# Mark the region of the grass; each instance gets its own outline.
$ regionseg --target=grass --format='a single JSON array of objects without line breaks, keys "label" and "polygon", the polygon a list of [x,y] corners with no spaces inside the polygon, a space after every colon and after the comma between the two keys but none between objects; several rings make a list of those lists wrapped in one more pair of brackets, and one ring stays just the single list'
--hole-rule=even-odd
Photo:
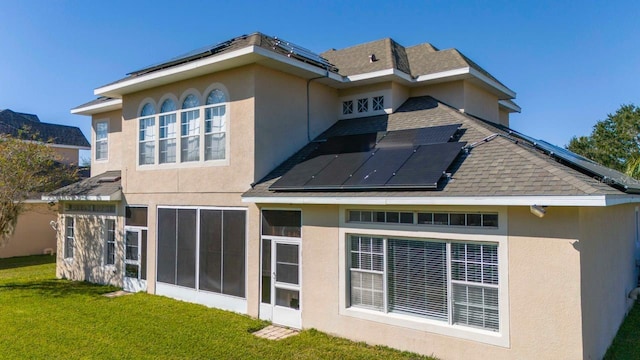
[{"label": "grass", "polygon": [[605,360],[622,359],[640,359],[640,302],[637,302],[627,316],[620,328],[612,344],[607,351],[604,358]]},{"label": "grass", "polygon": [[267,325],[265,322],[240,315],[143,293],[110,299],[100,295],[116,290],[112,287],[55,279],[55,258],[50,256],[34,256],[20,258],[0,259],[0,346],[2,359],[218,359],[432,359],[383,347],[366,345],[327,335],[315,330],[303,330],[299,335],[278,341],[258,339],[250,333]]}]

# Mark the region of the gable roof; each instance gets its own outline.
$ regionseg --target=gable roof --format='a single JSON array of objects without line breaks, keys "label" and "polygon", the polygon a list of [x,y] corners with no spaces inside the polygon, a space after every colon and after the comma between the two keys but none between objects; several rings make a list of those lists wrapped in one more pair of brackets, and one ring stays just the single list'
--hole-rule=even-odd
[{"label": "gable roof", "polygon": [[121,171],[108,171],[93,177],[82,180],[72,184],[53,191],[42,196],[42,200],[49,201],[71,200],[86,201],[119,201],[121,198]]},{"label": "gable roof", "polygon": [[[279,198],[298,198],[313,202],[332,201],[339,203],[340,199],[377,198],[391,203],[395,199],[413,199],[420,198],[426,203],[439,203],[438,198],[461,198],[491,199],[495,202],[497,198],[529,197],[533,200],[542,197],[580,197],[591,200],[595,196],[631,196],[587,174],[561,163],[537,149],[526,141],[513,139],[507,129],[465,114],[431,97],[409,98],[394,114],[339,121],[314,140],[318,141],[337,136],[457,124],[461,124],[461,135],[458,141],[474,144],[467,156],[462,155],[450,166],[451,179],[442,183],[437,190],[392,191],[273,191],[268,188],[283,175],[307,157],[316,146],[311,142],[279,166],[243,195],[246,202],[256,198],[261,202],[277,202]],[[479,203],[468,200],[468,204]]]},{"label": "gable roof", "polygon": [[[41,122],[37,116],[38,115],[19,113],[5,108],[5,110],[0,111],[0,134],[4,134],[16,137],[22,137],[36,135],[38,139],[44,142],[50,142],[57,145],[61,145],[77,147],[85,149],[89,149],[90,145],[85,136],[78,127],[47,123]],[[26,130],[26,134],[20,133]]]}]

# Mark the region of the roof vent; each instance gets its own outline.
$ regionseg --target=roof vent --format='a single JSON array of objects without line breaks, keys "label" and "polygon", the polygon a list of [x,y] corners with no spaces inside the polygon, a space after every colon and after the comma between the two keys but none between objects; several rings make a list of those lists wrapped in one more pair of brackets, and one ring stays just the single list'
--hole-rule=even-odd
[{"label": "roof vent", "polygon": [[369,55],[370,64],[371,63],[378,61],[378,60],[375,55],[376,54],[373,54]]}]

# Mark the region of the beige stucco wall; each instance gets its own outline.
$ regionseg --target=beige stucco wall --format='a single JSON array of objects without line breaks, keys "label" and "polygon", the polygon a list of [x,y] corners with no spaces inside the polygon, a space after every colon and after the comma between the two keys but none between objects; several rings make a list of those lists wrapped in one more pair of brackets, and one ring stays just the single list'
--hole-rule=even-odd
[{"label": "beige stucco wall", "polygon": [[[110,170],[120,170],[122,166],[123,157],[132,150],[123,148],[122,117],[121,109],[108,112],[92,115],[91,145],[91,176],[95,176]],[[108,160],[95,161],[96,123],[104,121],[108,121]]]},{"label": "beige stucco wall", "polygon": [[60,156],[62,161],[61,162],[68,165],[73,164],[79,164],[79,149],[71,148],[67,148],[52,146],[56,154]]},{"label": "beige stucco wall", "polygon": [[394,112],[409,98],[410,94],[410,89],[404,86],[394,82],[393,81],[391,89],[392,95],[391,101],[392,111]]},{"label": "beige stucco wall", "polygon": [[498,98],[494,95],[468,81],[464,81],[464,112],[492,122],[499,122],[498,103]]},{"label": "beige stucco wall", "polygon": [[[118,208],[118,214],[108,215],[99,215],[95,214],[89,215],[70,213],[65,213],[61,207],[58,219],[57,244],[58,249],[57,256],[56,277],[103,284],[109,284],[122,287],[124,264],[123,265],[124,241],[122,209]],[[105,222],[107,218],[116,220],[116,249],[114,265],[105,265],[105,257],[106,229]],[[64,252],[65,248],[66,217],[74,217],[74,257],[66,260]]]},{"label": "beige stucco wall", "polygon": [[[123,139],[122,144],[127,151],[123,158],[122,167],[123,186],[127,194],[150,193],[207,193],[242,192],[247,190],[253,179],[254,129],[254,88],[255,66],[247,66],[228,71],[207,75],[128,95],[123,96],[123,124],[122,129]],[[227,110],[227,136],[229,137],[228,164],[208,165],[202,162],[195,164],[168,164],[159,168],[137,167],[138,129],[138,115],[142,105],[149,99],[157,108],[165,95],[172,96],[179,107],[187,92],[193,92],[200,97],[200,103],[204,103],[205,92],[212,90],[212,86],[225,89],[228,93],[230,103]]]},{"label": "beige stucco wall", "polygon": [[309,134],[307,134],[307,80],[264,67],[255,67],[255,131],[255,156],[255,172],[254,181],[259,181],[273,169],[333,124],[337,118],[334,108],[337,101],[337,91],[315,81],[311,82],[309,86]]},{"label": "beige stucco wall", "polygon": [[621,205],[607,208],[581,208],[579,213],[580,221],[580,240],[576,246],[581,255],[581,272],[584,359],[599,359],[604,356],[627,312],[633,304],[633,300],[628,299],[629,292],[637,286],[638,280],[635,276],[635,256],[636,225],[634,205]]},{"label": "beige stucco wall", "polygon": [[508,260],[509,336],[510,345],[504,347],[362,319],[340,314],[339,298],[347,296],[339,287],[339,279],[342,274],[338,262],[340,256],[339,211],[337,206],[303,206],[302,261],[302,323],[304,328],[315,328],[333,334],[372,344],[379,344],[425,354],[432,354],[443,359],[522,359],[531,358],[578,359],[582,357],[580,290],[580,254],[574,247],[578,230],[578,209],[550,209],[546,218],[539,219],[530,214],[528,208],[509,208],[508,213]]},{"label": "beige stucco wall", "polygon": [[45,250],[55,252],[56,250],[56,233],[50,225],[50,222],[56,220],[57,216],[56,210],[45,203],[40,204],[26,204],[24,213],[19,216],[17,225],[14,234],[10,240],[4,247],[0,247],[0,258],[5,258],[17,256],[40,255],[45,253]]},{"label": "beige stucco wall", "polygon": [[465,105],[465,96],[464,81],[461,80],[455,81],[437,84],[414,88],[410,90],[410,97],[426,96],[430,96],[448,105],[458,109],[464,109]]},{"label": "beige stucco wall", "polygon": [[509,125],[510,127],[510,115],[509,111],[503,109],[499,109],[499,122],[500,124],[508,127]]}]

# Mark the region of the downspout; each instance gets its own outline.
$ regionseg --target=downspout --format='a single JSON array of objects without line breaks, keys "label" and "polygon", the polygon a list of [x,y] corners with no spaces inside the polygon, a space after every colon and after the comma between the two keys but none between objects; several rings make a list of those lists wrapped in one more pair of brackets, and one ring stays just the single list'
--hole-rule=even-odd
[{"label": "downspout", "polygon": [[321,76],[313,78],[308,79],[306,85],[306,108],[307,112],[306,116],[307,126],[307,142],[311,142],[310,131],[310,83],[314,80],[320,79],[323,78],[328,78],[329,76],[329,72],[327,69],[326,72],[324,76]]}]

